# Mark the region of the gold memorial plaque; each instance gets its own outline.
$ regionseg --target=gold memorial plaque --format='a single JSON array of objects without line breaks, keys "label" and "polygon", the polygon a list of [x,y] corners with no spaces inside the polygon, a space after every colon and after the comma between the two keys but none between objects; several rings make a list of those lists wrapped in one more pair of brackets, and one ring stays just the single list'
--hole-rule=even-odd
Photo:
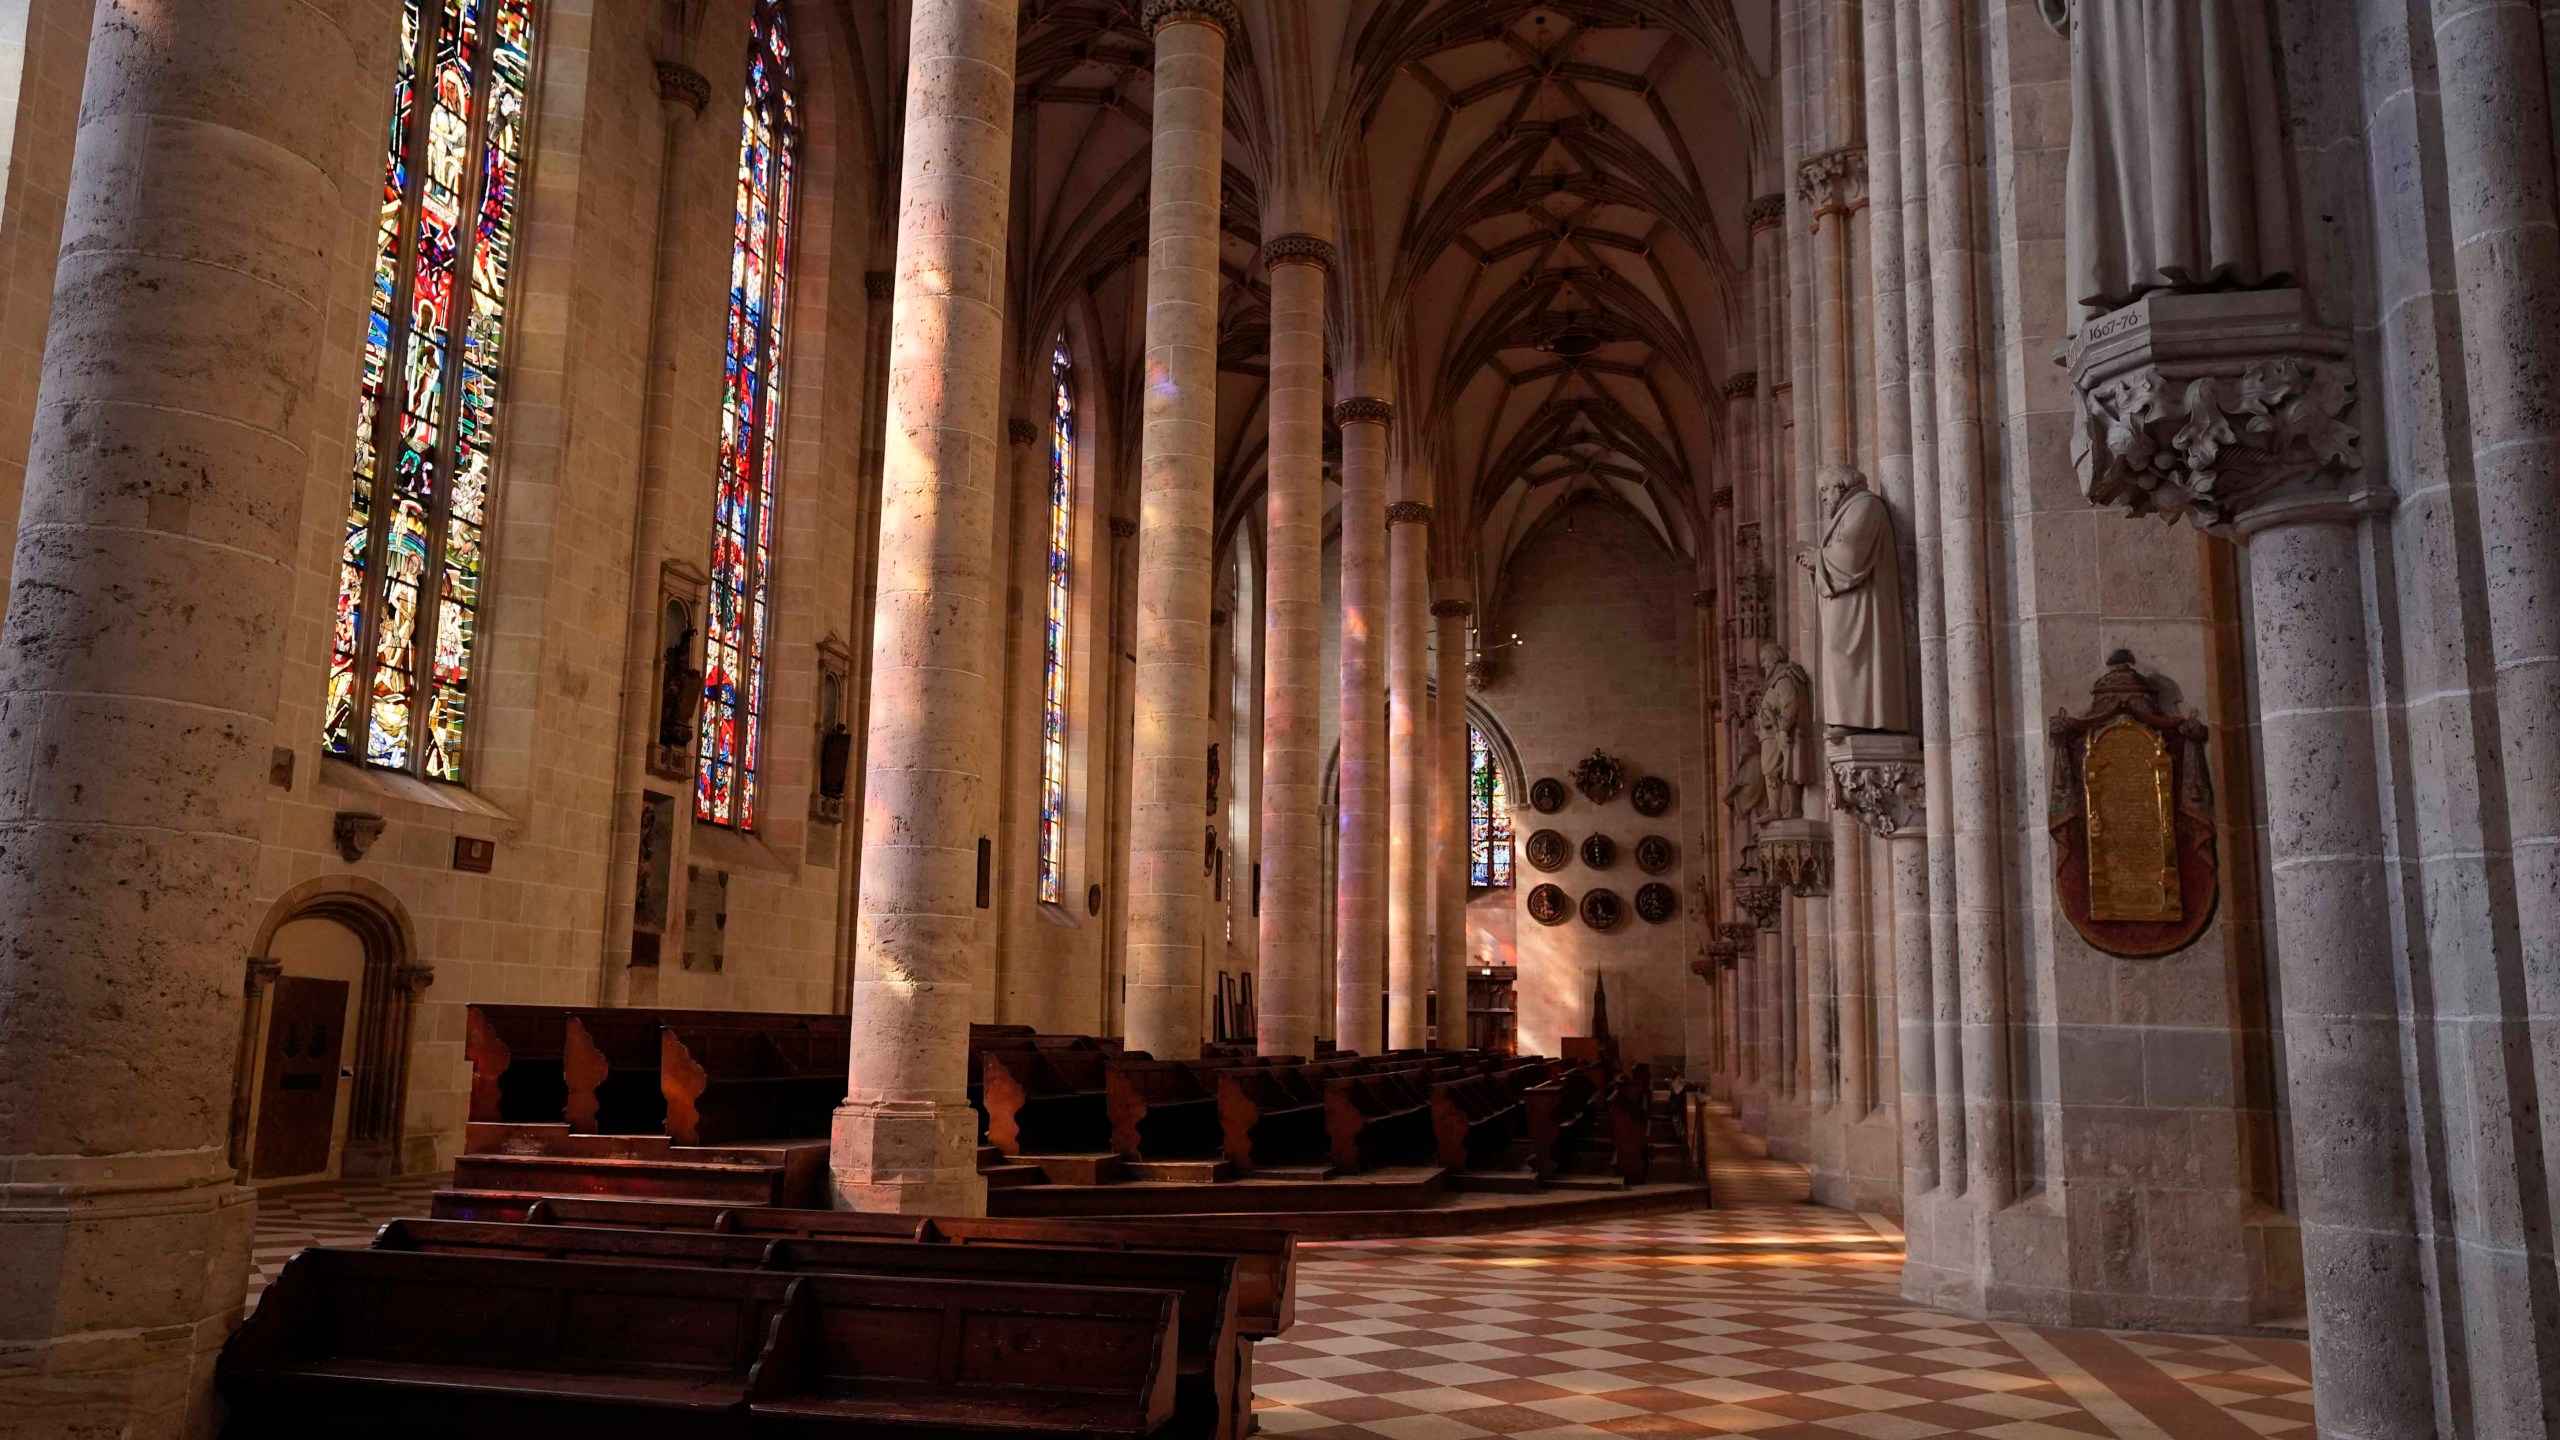
[{"label": "gold memorial plaque", "polygon": [[2160,733],[2149,727],[2121,717],[2101,727],[2088,741],[2085,769],[2090,918],[2097,921],[2178,922],[2183,914],[2177,847],[2174,760]]}]

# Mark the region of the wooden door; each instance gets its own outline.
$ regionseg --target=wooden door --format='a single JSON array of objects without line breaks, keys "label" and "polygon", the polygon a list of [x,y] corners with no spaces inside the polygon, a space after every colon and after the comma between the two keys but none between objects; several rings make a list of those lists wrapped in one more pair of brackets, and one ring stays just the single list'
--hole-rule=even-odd
[{"label": "wooden door", "polygon": [[334,1131],[349,985],[343,981],[287,976],[275,981],[262,1068],[252,1178],[263,1178],[317,1174],[328,1168]]}]

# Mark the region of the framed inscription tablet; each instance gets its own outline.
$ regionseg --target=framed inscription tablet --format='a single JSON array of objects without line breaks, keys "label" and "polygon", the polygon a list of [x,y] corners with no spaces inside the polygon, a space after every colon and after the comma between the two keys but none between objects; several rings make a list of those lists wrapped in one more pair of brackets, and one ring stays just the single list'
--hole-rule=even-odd
[{"label": "framed inscription tablet", "polygon": [[2092,707],[2081,715],[2057,714],[2051,722],[2054,784],[2049,829],[2055,840],[2058,901],[2083,939],[2106,954],[2149,959],[2185,949],[2211,924],[2218,902],[2217,842],[2202,720],[2162,713],[2155,682],[2138,671],[2130,651],[2116,651],[2092,692]]}]

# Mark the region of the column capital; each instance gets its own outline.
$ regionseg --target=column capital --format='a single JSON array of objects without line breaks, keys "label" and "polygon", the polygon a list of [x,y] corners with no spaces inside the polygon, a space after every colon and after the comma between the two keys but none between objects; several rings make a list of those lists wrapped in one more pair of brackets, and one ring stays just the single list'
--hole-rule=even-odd
[{"label": "column capital", "polygon": [[1032,446],[1039,438],[1040,428],[1035,422],[1022,418],[1014,418],[1008,421],[1008,438],[1013,445]]},{"label": "column capital", "polygon": [[2189,517],[2202,529],[2241,540],[2283,524],[2347,522],[2388,509],[2395,498],[2382,478],[2366,476],[2356,418],[2351,337],[2317,324],[2303,291],[2287,289],[2197,294],[2158,291],[2083,324],[2070,343],[2069,360],[2077,423],[2071,448],[2081,491],[2091,503],[2135,516]]},{"label": "column capital", "polygon": [[1330,242],[1311,234],[1291,233],[1271,238],[1264,243],[1262,257],[1266,270],[1275,269],[1281,265],[1295,263],[1311,265],[1321,270],[1329,269],[1335,262],[1335,248]]},{"label": "column capital", "polygon": [[1869,732],[1842,735],[1828,741],[1828,761],[1833,780],[1833,804],[1876,836],[1889,839],[1901,835],[1919,839],[1925,832],[1925,792],[1921,742],[1913,735]]},{"label": "column capital", "polygon": [[1711,610],[1717,605],[1718,595],[1716,588],[1701,588],[1693,592],[1693,603],[1698,609]]},{"label": "column capital", "polygon": [[1386,506],[1386,524],[1390,528],[1400,524],[1428,524],[1433,516],[1433,507],[1425,503],[1413,501],[1397,501]]},{"label": "column capital", "polygon": [[1762,824],[1756,843],[1769,880],[1801,899],[1826,896],[1830,893],[1833,870],[1833,850],[1831,828],[1827,822],[1809,818],[1768,820]]},{"label": "column capital", "polygon": [[1391,402],[1377,397],[1361,396],[1345,399],[1336,405],[1333,416],[1338,427],[1358,423],[1391,424],[1395,410]]},{"label": "column capital", "polygon": [[1723,382],[1721,389],[1723,396],[1728,400],[1755,398],[1759,387],[1759,376],[1756,370],[1735,373]]},{"label": "column capital", "polygon": [[394,970],[392,978],[395,989],[413,1001],[434,983],[435,973],[433,966],[419,965],[403,965]]},{"label": "column capital", "polygon": [[1712,492],[1711,504],[1714,509],[1724,510],[1733,508],[1735,501],[1734,488],[1729,485],[1719,487]]},{"label": "column capital", "polygon": [[1445,618],[1466,618],[1472,616],[1474,608],[1471,602],[1463,599],[1446,599],[1433,602],[1430,607],[1430,612],[1434,617]]},{"label": "column capital", "polygon": [[1868,172],[1866,148],[1852,145],[1844,146],[1806,158],[1798,165],[1797,192],[1811,208],[1817,227],[1826,215],[1853,211],[1868,204]]},{"label": "column capital", "polygon": [[1112,517],[1109,521],[1110,532],[1115,538],[1126,539],[1134,537],[1138,532],[1138,524],[1135,520],[1119,517]]},{"label": "column capital", "polygon": [[1748,231],[1754,233],[1781,225],[1784,219],[1787,198],[1781,193],[1772,193],[1755,197],[1746,208],[1745,217]]},{"label": "column capital", "polygon": [[892,272],[884,270],[871,270],[865,272],[863,279],[865,295],[869,300],[880,301],[892,298],[894,291],[894,277]]},{"label": "column capital", "polygon": [[655,63],[655,70],[662,102],[684,105],[693,115],[698,116],[705,110],[711,96],[711,85],[702,73],[691,66],[675,60],[660,60]]},{"label": "column capital", "polygon": [[252,956],[246,959],[244,979],[244,997],[253,1001],[265,987],[272,984],[281,977],[283,968],[281,961],[266,957]]},{"label": "column capital", "polygon": [[1189,22],[1214,25],[1227,35],[1233,35],[1240,27],[1240,17],[1232,0],[1147,0],[1142,13],[1142,22],[1151,36],[1167,24]]}]

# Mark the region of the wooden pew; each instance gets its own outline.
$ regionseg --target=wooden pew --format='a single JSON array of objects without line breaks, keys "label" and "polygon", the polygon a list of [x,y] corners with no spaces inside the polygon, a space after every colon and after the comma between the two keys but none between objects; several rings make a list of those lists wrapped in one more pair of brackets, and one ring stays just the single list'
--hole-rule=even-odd
[{"label": "wooden pew", "polygon": [[[567,1012],[566,1066],[571,1089],[567,1115],[572,1129],[583,1134],[666,1134],[669,1105],[666,1082],[664,1032],[671,1023],[701,1036],[713,1033],[776,1034],[796,1045],[802,1036],[828,1036],[836,1047],[849,1045],[849,1019],[837,1015],[641,1007],[588,1007]],[[827,1133],[824,1123],[812,1134]]]},{"label": "wooden pew", "polygon": [[1652,1130],[1650,1110],[1652,1094],[1650,1066],[1641,1062],[1618,1075],[1609,1089],[1605,1107],[1616,1171],[1628,1185],[1644,1184],[1650,1177]]},{"label": "wooden pew", "polygon": [[661,1029],[661,1082],[666,1104],[666,1131],[678,1145],[715,1145],[825,1136],[848,1089],[849,1030],[843,1023],[807,1024],[802,1017],[757,1017],[770,1023],[746,1024],[671,1017]]},{"label": "wooden pew", "polygon": [[1525,1108],[1519,1092],[1499,1077],[1478,1074],[1434,1085],[1429,1096],[1437,1162],[1453,1171],[1484,1168],[1526,1130]]},{"label": "wooden pew", "polygon": [[1553,1179],[1560,1162],[1592,1125],[1595,1089],[1587,1071],[1577,1066],[1555,1079],[1527,1088],[1522,1095],[1528,1126],[1531,1168],[1542,1183]]},{"label": "wooden pew", "polygon": [[617,1198],[543,1196],[526,1193],[444,1191],[434,1196],[431,1213],[437,1218],[782,1236],[874,1236],[985,1246],[1025,1245],[1234,1255],[1238,1260],[1239,1325],[1249,1338],[1269,1338],[1283,1333],[1294,1321],[1294,1235],[1287,1230],[1124,1219],[1085,1221],[1015,1218],[950,1218]]},{"label": "wooden pew", "polygon": [[[1244,1373],[1236,1301],[1237,1257],[1221,1254],[1021,1246],[997,1247],[921,1242],[905,1237],[806,1237],[408,1219],[388,1222],[373,1241],[375,1249],[531,1258],[893,1276],[1172,1291],[1180,1298],[1176,1414],[1165,1440],[1233,1440],[1240,1417],[1236,1387]],[[1249,1423],[1250,1391],[1244,1393],[1241,1414]]]},{"label": "wooden pew", "polygon": [[1311,1065],[1277,1065],[1264,1067],[1236,1067],[1220,1072],[1216,1080],[1223,1153],[1240,1174],[1250,1174],[1256,1166],[1320,1161],[1328,1151],[1321,1075],[1310,1078]]},{"label": "wooden pew", "polygon": [[566,1010],[556,1006],[470,1004],[466,1009],[466,1055],[472,1072],[467,1119],[480,1123],[556,1123],[563,1119],[569,1088],[564,1073]]},{"label": "wooden pew", "polygon": [[1199,1158],[1218,1154],[1223,1144],[1214,1079],[1220,1061],[1170,1061],[1130,1056],[1110,1060],[1105,1071],[1106,1106],[1111,1128],[1110,1149],[1127,1159],[1174,1159]]},{"label": "wooden pew", "polygon": [[1328,1080],[1324,1087],[1325,1125],[1333,1165],[1348,1173],[1362,1173],[1376,1166],[1426,1156],[1433,1148],[1432,1118],[1427,1086],[1443,1076],[1454,1076],[1454,1070],[1409,1066]]},{"label": "wooden pew", "polygon": [[981,1086],[988,1142],[1006,1155],[1085,1153],[1106,1150],[1112,1143],[1105,1082],[1106,1055],[1100,1050],[1036,1049],[1032,1050],[990,1050],[983,1053]]},{"label": "wooden pew", "polygon": [[677,1436],[1152,1435],[1173,1416],[1180,1304],[1172,1291],[439,1254],[313,1249],[296,1254],[225,1349],[217,1371],[235,1437],[452,1436],[497,1440],[568,1435]]}]

